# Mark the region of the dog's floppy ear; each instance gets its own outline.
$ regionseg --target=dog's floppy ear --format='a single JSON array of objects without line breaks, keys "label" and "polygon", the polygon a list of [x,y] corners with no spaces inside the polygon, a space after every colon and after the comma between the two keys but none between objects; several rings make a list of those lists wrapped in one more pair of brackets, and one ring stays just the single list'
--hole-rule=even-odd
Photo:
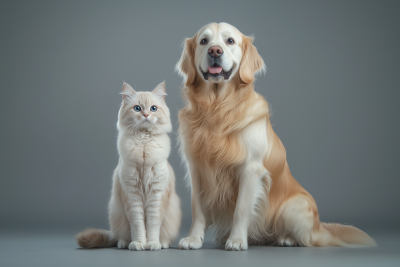
[{"label": "dog's floppy ear", "polygon": [[192,84],[193,84],[196,78],[196,70],[194,60],[195,46],[194,41],[195,37],[191,38],[188,38],[184,40],[183,46],[184,46],[182,54],[180,59],[176,65],[175,67],[176,71],[186,80],[184,82],[186,87]]},{"label": "dog's floppy ear", "polygon": [[245,83],[252,83],[256,74],[260,72],[264,72],[266,68],[263,60],[258,53],[256,47],[252,43],[254,38],[245,36],[243,38],[242,48],[243,54],[239,70],[240,79]]}]

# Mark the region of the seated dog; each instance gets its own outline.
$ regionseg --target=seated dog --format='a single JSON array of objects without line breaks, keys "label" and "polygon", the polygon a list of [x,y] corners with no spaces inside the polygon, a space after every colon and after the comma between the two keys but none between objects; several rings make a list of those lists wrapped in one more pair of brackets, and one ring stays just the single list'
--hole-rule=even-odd
[{"label": "seated dog", "polygon": [[179,242],[179,249],[201,249],[205,230],[210,226],[215,228],[217,241],[225,245],[226,250],[246,250],[249,244],[277,244],[283,246],[339,246],[354,247],[375,245],[374,240],[362,231],[354,227],[337,224],[320,223],[317,206],[313,198],[292,176],[286,158],[285,148],[273,129],[269,117],[268,104],[263,97],[254,91],[254,75],[264,70],[265,64],[252,43],[252,38],[244,35],[234,27],[225,23],[212,23],[203,27],[191,38],[185,40],[183,53],[175,69],[184,77],[183,93],[187,104],[179,113],[181,147],[184,160],[186,161],[191,184],[192,196],[192,225],[188,236]]}]

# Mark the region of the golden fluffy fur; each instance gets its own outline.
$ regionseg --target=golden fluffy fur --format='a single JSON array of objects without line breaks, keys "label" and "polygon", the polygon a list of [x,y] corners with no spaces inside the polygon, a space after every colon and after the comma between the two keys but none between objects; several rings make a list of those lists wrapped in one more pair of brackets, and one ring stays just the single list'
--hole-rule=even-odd
[{"label": "golden fluffy fur", "polygon": [[[226,243],[226,249],[233,250],[247,249],[247,242],[251,244],[267,244],[315,246],[374,246],[375,242],[366,234],[357,228],[336,224],[320,224],[317,206],[313,198],[292,176],[286,158],[286,151],[281,141],[272,128],[269,117],[268,103],[253,90],[254,75],[264,69],[264,63],[253,44],[251,38],[240,33],[236,28],[224,23],[218,24],[214,23],[205,26],[192,38],[186,39],[181,59],[177,65],[177,70],[184,78],[183,94],[187,105],[179,112],[180,133],[183,157],[187,163],[192,189],[192,209],[193,219],[192,228],[187,238],[182,239],[179,245],[182,249],[199,249],[203,240],[204,230],[211,226],[216,230],[218,242]],[[202,50],[198,41],[208,35],[210,46],[217,44],[227,50],[231,48],[221,43],[217,36],[220,32],[228,32],[234,35],[237,47],[241,52],[240,64],[229,80],[213,83],[204,79],[199,70]],[[251,147],[265,144],[265,149],[260,150],[263,154],[260,159],[266,171],[259,171],[259,179],[247,179],[243,173],[251,162]],[[246,214],[239,210],[241,206],[251,208],[251,217],[247,226],[247,240],[239,240],[235,235],[235,224],[240,225],[240,221],[235,223],[235,217]],[[243,183],[257,183],[259,180],[261,185],[254,187],[262,193],[253,192],[258,196],[250,196],[252,192],[239,198],[239,192],[242,184],[241,179],[247,180]],[[246,130],[253,129],[264,134],[265,140],[255,138],[249,143],[244,142],[248,134]]]}]

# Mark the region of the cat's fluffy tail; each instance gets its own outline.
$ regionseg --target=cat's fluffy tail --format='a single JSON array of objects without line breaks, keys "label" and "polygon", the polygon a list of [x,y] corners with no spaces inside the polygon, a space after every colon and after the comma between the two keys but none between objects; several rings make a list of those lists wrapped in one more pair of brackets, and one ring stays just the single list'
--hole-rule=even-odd
[{"label": "cat's fluffy tail", "polygon": [[111,232],[106,230],[90,228],[86,230],[81,232],[76,235],[76,239],[79,246],[83,248],[96,248],[113,247],[117,245],[117,240],[113,239]]}]

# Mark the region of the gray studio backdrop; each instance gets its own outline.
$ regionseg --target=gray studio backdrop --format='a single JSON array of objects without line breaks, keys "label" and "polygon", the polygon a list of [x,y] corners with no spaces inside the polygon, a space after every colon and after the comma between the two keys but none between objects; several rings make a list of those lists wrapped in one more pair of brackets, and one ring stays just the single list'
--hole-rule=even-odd
[{"label": "gray studio backdrop", "polygon": [[399,1],[200,1],[4,1],[0,2],[1,38],[1,95],[0,224],[2,231],[11,227],[22,229],[82,229],[90,227],[108,228],[107,207],[111,186],[111,174],[117,163],[116,136],[116,121],[121,98],[119,94],[124,80],[138,90],[151,90],[165,79],[168,93],[167,100],[175,131],[170,135],[173,145],[170,161],[176,173],[178,193],[182,201],[183,228],[187,229],[191,224],[190,192],[183,179],[184,173],[176,145],[177,113],[184,105],[180,94],[181,78],[173,71],[181,53],[181,43],[185,37],[191,37],[204,25],[210,22],[229,22],[247,35],[255,34],[255,45],[268,66],[267,75],[258,77],[255,88],[271,105],[274,128],[286,147],[289,165],[294,176],[314,197],[318,205],[322,221],[352,224],[366,230],[373,228],[384,229],[400,223],[398,188],[400,184],[398,167],[400,146],[399,91],[400,36]]}]

